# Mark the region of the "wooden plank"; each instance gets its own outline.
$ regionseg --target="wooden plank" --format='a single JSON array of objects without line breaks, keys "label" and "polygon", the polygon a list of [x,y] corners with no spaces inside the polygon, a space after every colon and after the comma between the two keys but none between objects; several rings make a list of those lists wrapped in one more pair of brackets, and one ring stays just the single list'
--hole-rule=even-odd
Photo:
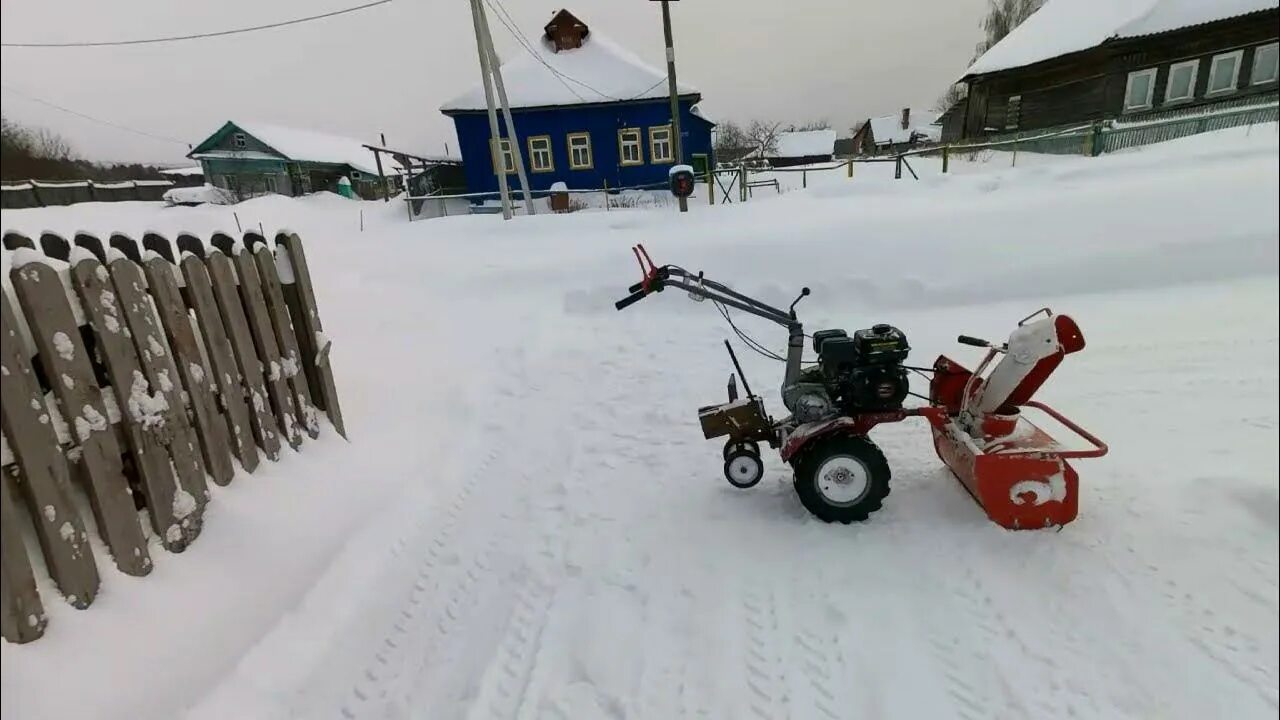
[{"label": "wooden plank", "polygon": [[36,585],[31,563],[18,526],[17,508],[10,489],[11,481],[8,477],[0,477],[0,636],[13,643],[25,643],[38,639],[43,635],[47,622],[43,606]]},{"label": "wooden plank", "polygon": [[97,595],[100,580],[83,521],[71,498],[70,471],[24,346],[15,331],[16,317],[6,295],[0,294],[0,425],[21,471],[19,489],[34,522],[34,526],[50,576],[62,594],[78,608],[87,607]]},{"label": "wooden plank", "polygon": [[[147,285],[140,266],[134,262],[118,259],[109,265],[111,279],[140,360],[140,369],[146,380],[147,390],[154,389],[164,401],[157,405],[158,414],[152,415],[165,427],[160,437],[168,451],[178,483],[186,495],[179,493],[175,499],[174,512],[188,544],[199,534],[204,510],[209,498],[204,466],[198,447],[198,441],[187,417],[179,386],[179,376],[147,290]],[[134,378],[135,391],[140,383]],[[166,525],[166,532],[171,532],[171,526]],[[135,422],[148,422],[135,418]]]},{"label": "wooden plank", "polygon": [[254,348],[253,341],[238,290],[235,271],[230,258],[220,252],[211,252],[206,262],[210,276],[214,295],[239,369],[243,388],[247,395],[251,426],[255,439],[265,455],[272,461],[279,459],[280,441],[277,423],[268,403],[264,384],[263,368]]},{"label": "wooden plank", "polygon": [[[98,342],[98,347],[116,402],[122,413],[121,430],[139,479],[139,485],[155,533],[169,552],[182,552],[194,535],[181,524],[189,513],[175,510],[185,508],[184,503],[175,503],[178,493],[178,484],[165,446],[170,438],[171,428],[166,425],[164,413],[152,408],[164,396],[152,391],[141,364],[119,299],[105,267],[95,259],[83,259],[71,271],[72,281]],[[127,259],[117,259],[115,264],[130,264]]]},{"label": "wooden plank", "polygon": [[296,450],[301,444],[302,433],[293,397],[283,373],[279,349],[267,308],[260,277],[251,252],[242,250],[233,257],[240,283],[240,291],[253,341],[265,372],[268,395],[281,430],[290,446]]},{"label": "wooden plank", "polygon": [[230,447],[244,469],[252,474],[259,462],[257,448],[252,439],[251,421],[249,409],[245,402],[240,373],[214,294],[208,271],[200,257],[190,255],[183,258],[180,264],[187,284],[188,296],[200,327],[213,375],[209,377],[211,388],[215,390],[223,408]]},{"label": "wooden plank", "polygon": [[79,470],[101,534],[118,568],[127,574],[141,576],[151,572],[152,562],[138,518],[132,493],[123,472],[121,448],[107,419],[109,415],[98,387],[63,286],[53,268],[40,263],[31,263],[11,271],[11,278],[42,362],[63,416],[80,444]]},{"label": "wooden plank", "polygon": [[227,486],[234,474],[227,434],[227,427],[218,412],[216,401],[208,381],[212,375],[204,360],[176,277],[177,267],[162,256],[146,261],[145,268],[154,301],[172,350],[178,373],[189,399],[189,405],[206,467],[216,483]]},{"label": "wooden plank", "polygon": [[283,295],[274,255],[264,242],[253,246],[253,252],[258,268],[268,312],[280,350],[282,371],[293,393],[293,398],[303,427],[312,439],[318,438],[319,425],[306,376],[301,367],[301,357],[296,336]]},{"label": "wooden plank", "polygon": [[282,292],[290,309],[309,386],[313,391],[313,400],[317,406],[326,411],[331,423],[342,437],[347,438],[336,390],[336,385],[329,358],[327,341],[322,343],[323,334],[313,286],[301,240],[296,234],[282,233],[276,236],[277,245],[285,250],[279,258],[282,278]]}]

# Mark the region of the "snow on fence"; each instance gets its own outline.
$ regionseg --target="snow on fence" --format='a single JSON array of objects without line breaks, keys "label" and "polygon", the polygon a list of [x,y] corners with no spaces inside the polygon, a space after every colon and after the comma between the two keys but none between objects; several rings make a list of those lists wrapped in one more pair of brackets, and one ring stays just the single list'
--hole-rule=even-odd
[{"label": "snow on fence", "polygon": [[283,441],[296,451],[321,433],[320,411],[340,435],[346,436],[306,258],[299,236],[287,232],[276,235],[274,251],[263,236],[247,232],[239,244],[227,234],[214,234],[209,248],[191,234],[178,234],[175,246],[161,235],[148,233],[141,244],[122,234],[111,234],[106,247],[95,235],[77,234],[72,243],[50,232],[39,237],[42,255],[28,237],[8,232],[2,240],[12,267],[0,298],[0,421],[4,473],[0,480],[0,526],[3,534],[0,630],[8,642],[29,642],[43,635],[47,619],[32,569],[43,567],[65,601],[77,608],[89,607],[99,592],[100,563],[110,562],[127,575],[149,575],[154,552],[180,553],[199,536],[209,495],[207,482],[229,485],[238,467],[252,474],[263,456],[278,461]]},{"label": "snow on fence", "polygon": [[135,200],[159,201],[166,190],[174,186],[174,182],[167,180],[143,180],[104,182],[82,181],[27,181],[0,184],[0,207],[8,209],[68,205],[83,202],[111,202]]}]

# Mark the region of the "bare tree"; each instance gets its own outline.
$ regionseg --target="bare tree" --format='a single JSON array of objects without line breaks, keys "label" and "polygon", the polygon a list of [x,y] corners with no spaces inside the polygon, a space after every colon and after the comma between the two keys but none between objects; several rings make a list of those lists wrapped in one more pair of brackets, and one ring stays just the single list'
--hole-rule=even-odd
[{"label": "bare tree", "polygon": [[716,130],[715,150],[718,156],[724,158],[735,158],[746,150],[750,148],[750,142],[741,126],[731,121],[727,121],[717,125]]},{"label": "bare tree", "polygon": [[1014,29],[1038,10],[1043,4],[1044,0],[989,0],[988,12],[981,24],[985,38],[975,46],[975,59],[980,56],[1005,37]]},{"label": "bare tree", "polygon": [[46,128],[40,128],[33,135],[33,148],[35,156],[43,159],[57,161],[65,161],[74,159],[74,154],[70,143],[60,135]]},{"label": "bare tree", "polygon": [[967,97],[967,86],[963,83],[958,83],[949,87],[945,93],[938,98],[934,105],[933,109],[939,113],[947,111],[956,104]]},{"label": "bare tree", "polygon": [[780,130],[780,123],[769,123],[754,119],[745,130],[745,135],[761,156],[767,156],[776,153],[778,137]]},{"label": "bare tree", "polygon": [[819,119],[806,122],[798,125],[794,124],[788,126],[787,131],[790,132],[801,131],[826,130],[831,128],[831,124],[826,119]]}]

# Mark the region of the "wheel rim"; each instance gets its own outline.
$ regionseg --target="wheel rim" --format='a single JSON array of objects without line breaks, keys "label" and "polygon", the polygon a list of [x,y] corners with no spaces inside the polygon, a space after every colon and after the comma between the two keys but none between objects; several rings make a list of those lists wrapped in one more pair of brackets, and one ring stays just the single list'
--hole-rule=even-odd
[{"label": "wheel rim", "polygon": [[869,472],[865,464],[859,459],[849,455],[835,455],[822,462],[817,471],[815,478],[816,488],[826,502],[836,506],[849,506],[857,503],[867,494],[871,485]]},{"label": "wheel rim", "polygon": [[761,471],[759,463],[751,456],[740,455],[731,459],[728,464],[728,473],[734,483],[741,485],[752,484],[758,481]]}]

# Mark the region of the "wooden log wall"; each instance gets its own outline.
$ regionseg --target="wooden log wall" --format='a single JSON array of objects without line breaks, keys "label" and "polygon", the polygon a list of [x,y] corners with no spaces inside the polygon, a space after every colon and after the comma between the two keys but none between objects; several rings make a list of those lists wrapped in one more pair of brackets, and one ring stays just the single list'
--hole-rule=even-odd
[{"label": "wooden log wall", "polygon": [[[3,444],[0,510],[3,514],[0,628],[6,641],[21,643],[41,638],[48,624],[44,608],[56,601],[87,609],[95,600],[105,564],[133,576],[149,575],[154,563],[169,561],[199,539],[211,483],[227,487],[239,473],[254,473],[263,457],[277,462],[285,445],[299,452],[325,432],[321,417],[342,437],[346,435],[305,253],[299,236],[283,232],[272,241],[252,232],[239,241],[219,233],[207,245],[186,232],[171,241],[151,232],[139,243],[121,232],[103,239],[83,232],[69,240],[47,232],[36,241],[17,233],[5,233],[3,244],[12,268],[0,296],[0,434]],[[44,568],[56,592],[42,598],[38,568]]]}]

